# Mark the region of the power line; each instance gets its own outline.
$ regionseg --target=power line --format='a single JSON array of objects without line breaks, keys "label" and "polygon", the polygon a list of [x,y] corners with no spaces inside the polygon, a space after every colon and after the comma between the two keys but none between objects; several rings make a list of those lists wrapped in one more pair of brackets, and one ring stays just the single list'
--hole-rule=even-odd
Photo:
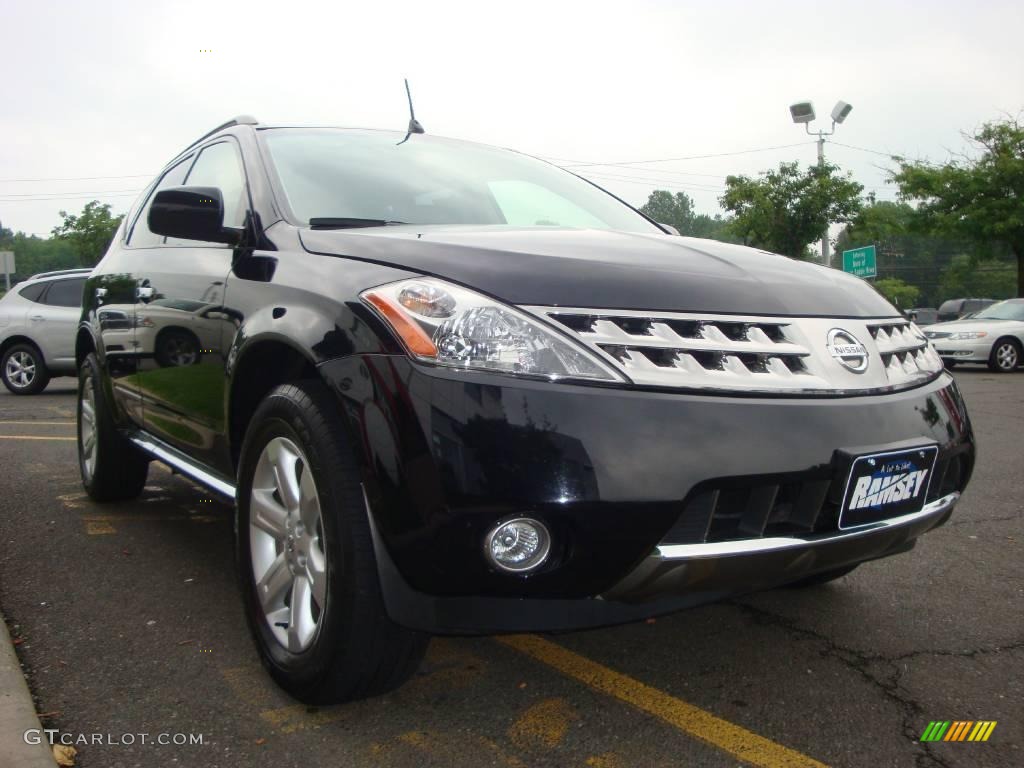
[{"label": "power line", "polygon": [[563,166],[564,168],[595,166],[627,166],[643,164],[697,160],[740,155],[784,149],[797,147],[815,143],[805,141],[791,144],[757,148],[737,151],[680,157],[649,159],[641,160],[610,162],[580,162],[574,161]]},{"label": "power line", "polygon": [[626,181],[657,188],[659,186],[668,186],[685,189],[692,189],[700,191],[724,191],[726,187],[719,185],[710,185],[693,183],[689,185],[678,184],[671,180],[641,178],[600,172],[581,172],[580,175],[586,178],[593,178]]},{"label": "power line", "polygon": [[31,202],[58,201],[110,197],[136,196],[138,192],[131,192],[129,193],[121,192],[119,193],[101,193],[86,195],[76,195],[65,197],[19,198],[11,199],[0,197],[0,203],[18,203]]},{"label": "power line", "polygon": [[890,152],[884,152],[854,145],[847,144],[833,140],[827,143],[860,151],[885,157],[892,159],[898,156],[894,153]]},{"label": "power line", "polygon": [[47,192],[25,193],[0,193],[0,197],[9,198],[23,198],[41,196],[57,196],[66,195],[85,196],[96,195],[138,193],[143,190],[137,189],[135,190],[108,190],[93,192],[75,191],[59,192],[61,191]]},{"label": "power line", "polygon": [[6,179],[0,179],[0,183],[24,183],[33,182],[56,181],[60,182],[67,181],[92,180],[118,179],[137,178],[152,178],[156,174],[139,174],[135,175],[111,176],[101,176],[79,177],[56,178],[52,177],[42,178]]}]

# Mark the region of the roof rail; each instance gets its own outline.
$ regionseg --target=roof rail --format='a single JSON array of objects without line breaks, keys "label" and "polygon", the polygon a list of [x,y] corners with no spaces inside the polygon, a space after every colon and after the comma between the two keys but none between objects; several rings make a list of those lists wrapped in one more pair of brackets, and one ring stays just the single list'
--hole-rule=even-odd
[{"label": "roof rail", "polygon": [[225,129],[238,125],[259,125],[257,118],[247,115],[240,115],[216,127],[193,142],[180,152],[179,155],[186,152],[210,137]]},{"label": "roof rail", "polygon": [[60,270],[49,271],[35,274],[27,278],[27,280],[32,280],[51,277],[77,274],[82,273],[90,273],[94,270],[91,268],[76,268]]}]

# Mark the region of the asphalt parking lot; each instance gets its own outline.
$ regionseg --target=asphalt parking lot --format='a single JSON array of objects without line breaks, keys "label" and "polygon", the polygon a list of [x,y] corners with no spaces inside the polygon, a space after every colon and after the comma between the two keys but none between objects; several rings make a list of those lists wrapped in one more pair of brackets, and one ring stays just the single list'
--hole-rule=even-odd
[{"label": "asphalt parking lot", "polygon": [[[154,463],[143,499],[129,504],[98,506],[83,497],[75,459],[73,379],[59,379],[37,397],[0,396],[0,601],[45,727],[117,741],[124,734],[202,734],[202,745],[100,744],[79,746],[79,766],[427,766],[798,766],[1018,766],[1024,764],[1024,507],[1019,485],[1024,477],[1024,370],[1013,376],[959,368],[955,374],[968,403],[979,443],[979,461],[972,484],[949,524],[925,536],[911,553],[869,564],[828,587],[766,592],[640,624],[566,635],[435,639],[417,677],[392,695],[351,705],[317,709],[298,704],[276,689],[261,669],[244,623],[233,575],[230,507]],[[998,724],[987,743],[921,743],[918,738],[932,720],[995,720]]]}]

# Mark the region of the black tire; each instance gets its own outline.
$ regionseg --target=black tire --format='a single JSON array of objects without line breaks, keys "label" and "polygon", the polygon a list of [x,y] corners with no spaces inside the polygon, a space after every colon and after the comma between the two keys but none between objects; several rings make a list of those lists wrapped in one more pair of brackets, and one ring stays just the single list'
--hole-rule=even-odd
[{"label": "black tire", "polygon": [[5,351],[0,362],[0,378],[5,386],[13,395],[32,395],[41,392],[49,383],[50,375],[40,350],[32,344],[22,343],[13,345]]},{"label": "black tire", "polygon": [[[123,501],[140,495],[147,479],[149,458],[133,445],[117,430],[105,392],[96,355],[90,353],[80,366],[77,413],[78,458],[83,485],[90,498],[99,502]],[[90,446],[96,447],[90,461]],[[88,412],[91,408],[91,426]]]},{"label": "black tire", "polygon": [[786,589],[799,589],[813,587],[825,584],[838,579],[848,574],[857,568],[860,564],[856,564],[818,573],[785,585]]},{"label": "black tire", "polygon": [[1022,358],[1021,343],[1014,338],[1005,337],[997,340],[993,346],[988,362],[989,369],[998,373],[1011,373],[1021,364]]},{"label": "black tire", "polygon": [[189,331],[181,329],[170,329],[162,332],[156,340],[154,356],[158,364],[162,367],[177,367],[193,365],[200,362],[200,345],[196,336]]},{"label": "black tire", "polygon": [[[262,402],[254,414],[242,445],[237,496],[236,554],[246,616],[263,663],[277,683],[298,700],[312,704],[338,703],[382,694],[401,685],[417,670],[430,637],[393,624],[384,607],[358,466],[344,435],[333,397],[319,380],[277,386]],[[291,612],[287,622],[271,622],[260,601],[254,568],[253,533],[250,524],[254,481],[262,454],[284,439],[299,449],[301,456],[293,465],[297,477],[310,470],[319,504],[316,545],[307,544],[306,554],[311,562],[314,545],[326,560],[323,605],[313,601],[315,626],[306,646],[290,650],[279,637],[290,630]],[[289,554],[276,542],[270,545],[275,562]],[[296,573],[292,562],[293,585],[309,573],[308,584],[314,584],[311,571]],[[289,593],[293,604],[297,593],[285,585],[277,594]],[[262,533],[255,547],[267,547],[267,539]],[[278,488],[277,504],[284,510]],[[290,526],[288,542],[296,528]]]}]

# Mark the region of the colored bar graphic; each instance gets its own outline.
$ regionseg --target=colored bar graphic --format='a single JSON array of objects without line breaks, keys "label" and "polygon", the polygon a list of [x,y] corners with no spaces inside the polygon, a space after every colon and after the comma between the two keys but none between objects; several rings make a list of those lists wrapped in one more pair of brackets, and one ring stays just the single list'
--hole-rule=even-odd
[{"label": "colored bar graphic", "polygon": [[920,740],[924,742],[940,741],[946,732],[950,725],[950,721],[931,721],[922,735]]},{"label": "colored bar graphic", "polygon": [[920,742],[935,742],[939,741],[954,742],[970,741],[975,742],[988,741],[998,721],[930,721],[920,737]]}]

